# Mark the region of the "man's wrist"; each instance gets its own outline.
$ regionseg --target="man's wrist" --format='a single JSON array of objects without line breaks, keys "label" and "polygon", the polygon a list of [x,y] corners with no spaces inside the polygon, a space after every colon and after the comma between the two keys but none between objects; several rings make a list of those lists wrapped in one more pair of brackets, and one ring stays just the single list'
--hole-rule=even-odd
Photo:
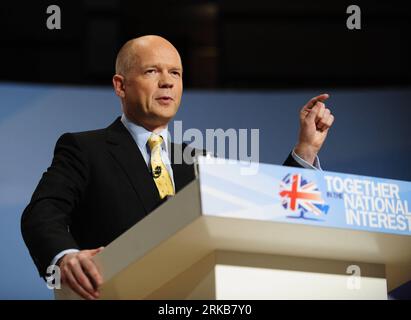
[{"label": "man's wrist", "polygon": [[65,254],[64,254],[61,258],[57,260],[56,265],[60,267],[61,267],[61,264],[66,256],[69,254],[67,253]]},{"label": "man's wrist", "polygon": [[52,261],[51,260],[51,265],[57,265],[59,266],[64,256],[70,253],[80,252],[78,251],[80,250],[72,248],[74,249],[67,249],[62,251],[54,257]]},{"label": "man's wrist", "polygon": [[315,148],[307,144],[301,143],[299,143],[295,146],[294,151],[294,152],[301,158],[312,165],[313,165],[318,153],[318,150]]}]

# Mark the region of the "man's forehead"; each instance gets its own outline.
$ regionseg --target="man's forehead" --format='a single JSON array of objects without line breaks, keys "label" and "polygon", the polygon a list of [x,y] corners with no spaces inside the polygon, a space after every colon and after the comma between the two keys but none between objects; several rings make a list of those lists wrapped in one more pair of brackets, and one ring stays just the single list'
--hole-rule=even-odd
[{"label": "man's forehead", "polygon": [[158,48],[157,50],[154,48],[147,48],[147,50],[138,50],[135,52],[137,60],[141,66],[152,66],[156,65],[160,66],[160,65],[168,67],[175,67],[181,68],[181,61],[180,57],[178,53],[175,49],[169,48]]},{"label": "man's forehead", "polygon": [[140,67],[145,68],[155,67],[160,68],[177,69],[182,69],[182,67],[180,63],[168,63],[154,62],[154,60],[152,63],[148,62],[149,63],[140,64]]}]

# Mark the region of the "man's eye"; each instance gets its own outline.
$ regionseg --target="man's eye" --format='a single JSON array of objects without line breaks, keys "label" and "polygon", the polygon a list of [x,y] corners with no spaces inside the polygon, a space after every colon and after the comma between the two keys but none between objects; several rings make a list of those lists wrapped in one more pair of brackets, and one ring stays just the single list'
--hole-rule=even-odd
[{"label": "man's eye", "polygon": [[145,73],[146,74],[151,74],[155,72],[155,69],[148,69],[150,70],[146,70]]},{"label": "man's eye", "polygon": [[179,77],[180,76],[180,72],[176,71],[173,71],[172,74]]}]

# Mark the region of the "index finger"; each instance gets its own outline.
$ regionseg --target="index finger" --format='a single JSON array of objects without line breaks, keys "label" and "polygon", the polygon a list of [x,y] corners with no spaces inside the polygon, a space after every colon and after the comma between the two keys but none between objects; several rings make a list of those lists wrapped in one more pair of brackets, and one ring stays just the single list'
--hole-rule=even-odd
[{"label": "index finger", "polygon": [[322,102],[328,99],[329,98],[329,94],[324,93],[324,94],[319,95],[311,99],[310,100],[305,106],[306,108],[311,109],[313,106],[314,108],[315,103],[318,101]]}]

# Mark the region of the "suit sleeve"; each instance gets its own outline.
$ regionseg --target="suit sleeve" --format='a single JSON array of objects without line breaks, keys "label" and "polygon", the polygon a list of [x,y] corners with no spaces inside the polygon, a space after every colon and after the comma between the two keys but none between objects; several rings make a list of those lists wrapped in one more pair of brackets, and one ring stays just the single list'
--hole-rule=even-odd
[{"label": "suit sleeve", "polygon": [[288,156],[284,163],[282,164],[285,166],[298,167],[303,168],[303,166],[298,163],[294,158],[292,155],[292,151]]},{"label": "suit sleeve", "polygon": [[21,220],[21,231],[26,244],[39,272],[40,276],[45,276],[47,268],[54,257],[60,252],[67,249],[80,249],[69,230],[71,224],[73,211],[75,210],[84,194],[88,181],[88,164],[84,153],[75,139],[74,135],[68,133],[61,136],[58,140],[55,147],[53,160],[51,165],[43,175],[33,194],[30,202],[23,212]]}]

